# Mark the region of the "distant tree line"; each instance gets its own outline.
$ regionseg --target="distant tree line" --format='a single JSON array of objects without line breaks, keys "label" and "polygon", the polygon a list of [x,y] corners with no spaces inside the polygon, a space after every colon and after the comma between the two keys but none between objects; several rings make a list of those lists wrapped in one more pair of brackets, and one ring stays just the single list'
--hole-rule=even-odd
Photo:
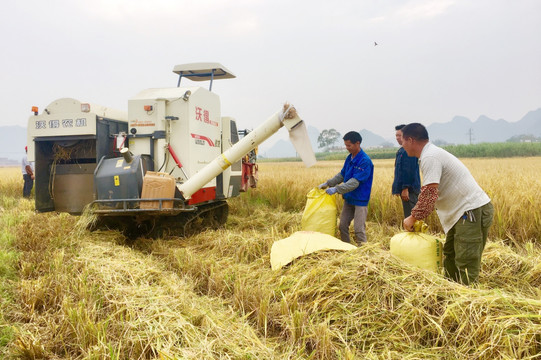
[{"label": "distant tree line", "polygon": [[537,137],[531,134],[525,134],[521,135],[516,135],[507,140],[507,142],[517,142],[524,143],[541,142],[541,137]]},{"label": "distant tree line", "polygon": [[498,158],[507,157],[518,157],[537,156],[541,156],[541,142],[533,143],[524,143],[507,142],[503,143],[486,143],[467,145],[451,145],[443,147],[449,152],[458,157],[494,157]]},{"label": "distant tree line", "polygon": [[[477,158],[490,157],[495,158],[520,157],[541,156],[541,142],[533,143],[520,143],[507,142],[503,143],[486,143],[467,145],[450,145],[441,147],[460,158]],[[375,149],[362,149],[373,159],[394,159],[396,154],[397,148],[379,148]],[[327,151],[323,152],[319,152],[315,154],[317,160],[344,160],[348,153],[345,151],[334,152]],[[278,158],[260,159],[260,161],[267,162],[294,161],[302,161],[297,157],[289,158]]]},{"label": "distant tree line", "polygon": [[[445,149],[457,157],[494,157],[498,158],[507,157],[516,157],[541,156],[541,138],[530,135],[518,135],[512,137],[503,143],[490,143],[451,145],[444,141],[439,139],[434,140],[433,143]],[[332,151],[336,145],[340,145],[341,133],[332,128],[323,130],[319,135],[317,140],[319,148],[325,150],[316,154],[317,160],[336,160],[343,159],[347,154],[346,150],[336,151]],[[372,159],[390,159],[394,158],[397,150],[393,144],[389,143],[379,148],[363,149]],[[270,161],[280,161],[295,160],[295,158],[287,159],[274,159]]]},{"label": "distant tree line", "polygon": [[[504,143],[486,143],[466,145],[451,145],[441,146],[443,148],[459,158],[492,157],[496,158],[515,157],[541,156],[541,142],[531,143],[506,142]],[[373,159],[394,159],[397,149],[395,148],[379,148],[375,149],[362,149]],[[323,152],[315,154],[318,160],[343,160],[347,154],[346,150],[341,152]]]}]

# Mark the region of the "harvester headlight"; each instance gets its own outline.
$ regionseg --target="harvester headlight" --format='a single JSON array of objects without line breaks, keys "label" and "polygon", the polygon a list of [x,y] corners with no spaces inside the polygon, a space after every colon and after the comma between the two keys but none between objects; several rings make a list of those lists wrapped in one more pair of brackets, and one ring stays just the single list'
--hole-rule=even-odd
[{"label": "harvester headlight", "polygon": [[90,104],[86,103],[81,103],[81,112],[90,112]]},{"label": "harvester headlight", "polygon": [[191,95],[191,91],[189,90],[187,90],[184,94],[182,98],[184,101],[188,101],[188,100]]}]

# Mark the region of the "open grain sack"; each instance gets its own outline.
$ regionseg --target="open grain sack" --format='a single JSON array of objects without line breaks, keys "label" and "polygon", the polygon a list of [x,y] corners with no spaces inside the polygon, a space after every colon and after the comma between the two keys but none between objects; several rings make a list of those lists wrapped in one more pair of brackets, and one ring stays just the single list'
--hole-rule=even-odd
[{"label": "open grain sack", "polygon": [[272,270],[276,270],[288,264],[298,257],[312,253],[321,250],[344,250],[346,251],[356,249],[356,246],[342,241],[330,235],[312,231],[299,231],[292,234],[290,237],[280,240],[274,242],[271,248],[270,258]]},{"label": "open grain sack", "polygon": [[301,228],[305,231],[314,231],[334,236],[336,232],[337,206],[335,195],[329,195],[322,189],[314,188],[307,193],[307,200],[301,221]]},{"label": "open grain sack", "polygon": [[402,232],[393,236],[390,241],[390,250],[391,254],[414,266],[424,269],[439,272],[442,266],[442,254],[443,246],[441,241],[437,238],[427,233],[428,229],[427,225],[421,221],[416,221],[414,228],[415,232]]}]

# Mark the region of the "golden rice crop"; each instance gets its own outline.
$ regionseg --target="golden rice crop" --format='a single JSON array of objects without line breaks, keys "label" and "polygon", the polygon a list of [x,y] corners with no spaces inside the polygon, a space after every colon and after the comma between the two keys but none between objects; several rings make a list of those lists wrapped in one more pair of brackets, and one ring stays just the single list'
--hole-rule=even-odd
[{"label": "golden rice crop", "polygon": [[22,174],[20,168],[16,167],[0,167],[0,210],[5,208],[12,207],[19,197],[22,197],[23,181]]},{"label": "golden rice crop", "polygon": [[[490,235],[513,243],[534,242],[541,238],[541,197],[537,196],[536,190],[541,189],[541,157],[493,159],[462,159],[479,184],[490,196],[495,208],[494,223],[490,231]],[[309,190],[339,172],[343,163],[339,161],[323,161],[308,169],[304,168],[301,163],[263,163],[259,165],[261,175],[257,191],[249,194],[242,201],[267,204],[280,209],[291,211],[301,211],[306,201],[305,196]],[[394,173],[394,160],[375,160],[374,180],[367,219],[382,224],[401,225],[402,208],[398,198],[391,196],[391,189]],[[427,221],[432,231],[441,232],[441,227],[434,211]]]},{"label": "golden rice crop", "polygon": [[[224,230],[206,231],[188,238],[140,239],[129,243],[116,231],[90,232],[76,225],[80,218],[62,214],[33,214],[32,202],[18,197],[22,179],[13,177],[16,184],[2,184],[1,189],[18,189],[16,193],[6,195],[0,217],[0,260],[6,259],[0,272],[0,357],[34,358],[193,359],[532,359],[541,358],[541,260],[539,214],[541,207],[533,192],[539,184],[540,158],[473,160],[464,161],[479,182],[492,198],[498,215],[490,235],[478,286],[468,287],[445,280],[441,275],[413,268],[389,255],[389,238],[400,230],[401,207],[398,199],[390,195],[393,161],[375,161],[376,171],[367,227],[369,245],[350,252],[322,252],[303,257],[277,272],[270,269],[269,254],[272,243],[300,230],[300,221],[307,191],[338,172],[342,162],[321,162],[309,170],[296,163],[261,163],[258,188],[230,201],[230,217]],[[428,221],[433,232],[440,230],[436,215]]]}]

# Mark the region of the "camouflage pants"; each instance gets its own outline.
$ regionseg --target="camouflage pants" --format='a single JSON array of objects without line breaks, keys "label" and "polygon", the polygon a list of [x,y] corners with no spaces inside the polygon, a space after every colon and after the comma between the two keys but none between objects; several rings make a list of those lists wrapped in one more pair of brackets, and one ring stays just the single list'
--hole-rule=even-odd
[{"label": "camouflage pants", "polygon": [[468,285],[477,281],[479,275],[481,264],[481,257],[487,240],[488,230],[492,223],[494,211],[493,204],[489,203],[479,208],[469,211],[448,231],[443,249],[444,259],[444,268],[447,277],[458,282]]}]

